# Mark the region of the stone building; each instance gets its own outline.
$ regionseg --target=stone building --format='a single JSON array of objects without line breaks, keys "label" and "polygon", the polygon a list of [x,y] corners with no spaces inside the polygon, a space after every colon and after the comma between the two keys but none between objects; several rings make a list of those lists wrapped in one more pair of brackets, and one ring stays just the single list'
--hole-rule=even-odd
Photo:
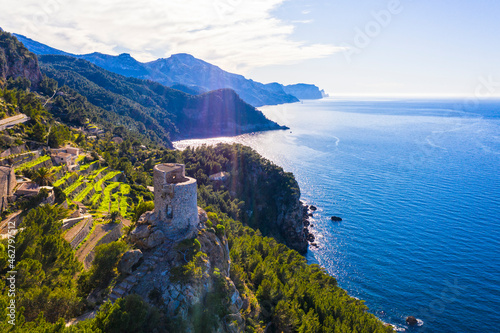
[{"label": "stone building", "polygon": [[216,173],[209,176],[209,180],[211,181],[222,182],[228,179],[229,175],[229,173],[225,172],[218,172],[220,173]]},{"label": "stone building", "polygon": [[80,153],[80,149],[78,148],[67,146],[68,147],[57,149],[51,149],[51,157],[53,161],[54,164],[59,165],[65,165],[68,167],[72,166],[76,163],[76,159],[77,159]]},{"label": "stone building", "polygon": [[155,208],[154,212],[157,219],[164,221],[167,232],[181,232],[196,229],[199,222],[197,204],[197,184],[196,179],[190,178],[185,176],[185,166],[182,164],[160,164],[155,166],[153,171],[154,183],[154,196]]},{"label": "stone building", "polygon": [[194,236],[198,227],[199,221],[197,202],[197,184],[196,179],[185,176],[185,166],[182,164],[176,164],[168,163],[156,165],[153,170],[154,182],[154,198],[155,208],[153,212],[146,213],[141,217],[137,223],[137,227],[132,231],[131,236],[132,241],[144,248],[151,248],[163,243],[164,240],[168,239],[173,241]]}]

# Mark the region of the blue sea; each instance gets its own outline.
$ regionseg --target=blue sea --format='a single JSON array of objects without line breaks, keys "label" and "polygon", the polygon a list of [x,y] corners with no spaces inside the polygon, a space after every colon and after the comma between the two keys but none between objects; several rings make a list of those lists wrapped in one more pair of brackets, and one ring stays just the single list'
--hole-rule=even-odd
[{"label": "blue sea", "polygon": [[[500,101],[455,100],[351,99],[329,98],[322,100],[261,108],[268,118],[288,126],[291,130],[249,134],[237,137],[205,140],[189,140],[176,143],[179,148],[217,142],[238,142],[251,146],[262,155],[294,174],[300,185],[303,200],[318,207],[312,222],[319,248],[310,248],[307,257],[310,263],[318,263],[328,271],[350,295],[365,300],[370,310],[382,320],[408,332],[500,332],[498,317],[500,303]],[[418,317],[420,326],[408,327],[404,319],[410,315]],[[342,222],[334,223],[329,218],[334,215],[342,217]]]}]

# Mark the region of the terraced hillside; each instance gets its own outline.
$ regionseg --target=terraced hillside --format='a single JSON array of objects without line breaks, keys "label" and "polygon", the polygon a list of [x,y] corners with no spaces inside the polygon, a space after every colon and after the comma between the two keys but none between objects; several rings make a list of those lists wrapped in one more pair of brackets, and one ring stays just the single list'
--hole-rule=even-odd
[{"label": "terraced hillside", "polygon": [[[131,223],[129,219],[133,217],[133,209],[140,197],[130,195],[132,190],[131,184],[126,183],[126,178],[121,171],[110,170],[107,166],[103,166],[97,161],[85,163],[83,158],[78,158],[80,165],[73,171],[68,171],[67,167],[53,166],[50,170],[56,175],[52,186],[60,188],[66,196],[68,205],[75,215],[86,216],[82,220],[75,224],[65,231],[65,238],[77,251],[77,258],[88,267],[93,258],[93,251],[95,246],[117,240],[121,235],[121,229]],[[81,213],[76,213],[77,209]],[[115,219],[111,220],[112,215]]]}]

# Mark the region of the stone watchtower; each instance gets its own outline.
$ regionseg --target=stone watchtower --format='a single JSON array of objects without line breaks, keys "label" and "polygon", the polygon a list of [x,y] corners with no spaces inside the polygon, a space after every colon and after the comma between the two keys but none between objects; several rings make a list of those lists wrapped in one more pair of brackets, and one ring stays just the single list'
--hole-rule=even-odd
[{"label": "stone watchtower", "polygon": [[158,225],[166,235],[190,233],[195,230],[199,222],[197,203],[197,183],[196,179],[185,176],[185,166],[181,164],[168,163],[156,165],[153,172],[154,182],[154,201],[155,205],[154,214],[156,220],[163,222]]}]

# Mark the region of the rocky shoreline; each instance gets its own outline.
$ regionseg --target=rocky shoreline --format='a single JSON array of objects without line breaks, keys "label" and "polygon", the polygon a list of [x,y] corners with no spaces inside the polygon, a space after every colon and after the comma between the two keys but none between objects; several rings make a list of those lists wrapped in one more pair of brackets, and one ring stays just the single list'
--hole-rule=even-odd
[{"label": "rocky shoreline", "polygon": [[307,242],[312,246],[317,247],[319,245],[315,242],[315,238],[314,234],[308,229],[313,226],[312,225],[309,219],[309,218],[313,216],[313,211],[315,211],[317,207],[310,205],[312,206],[310,206],[305,203],[301,201],[302,209],[302,216],[303,232]]}]

